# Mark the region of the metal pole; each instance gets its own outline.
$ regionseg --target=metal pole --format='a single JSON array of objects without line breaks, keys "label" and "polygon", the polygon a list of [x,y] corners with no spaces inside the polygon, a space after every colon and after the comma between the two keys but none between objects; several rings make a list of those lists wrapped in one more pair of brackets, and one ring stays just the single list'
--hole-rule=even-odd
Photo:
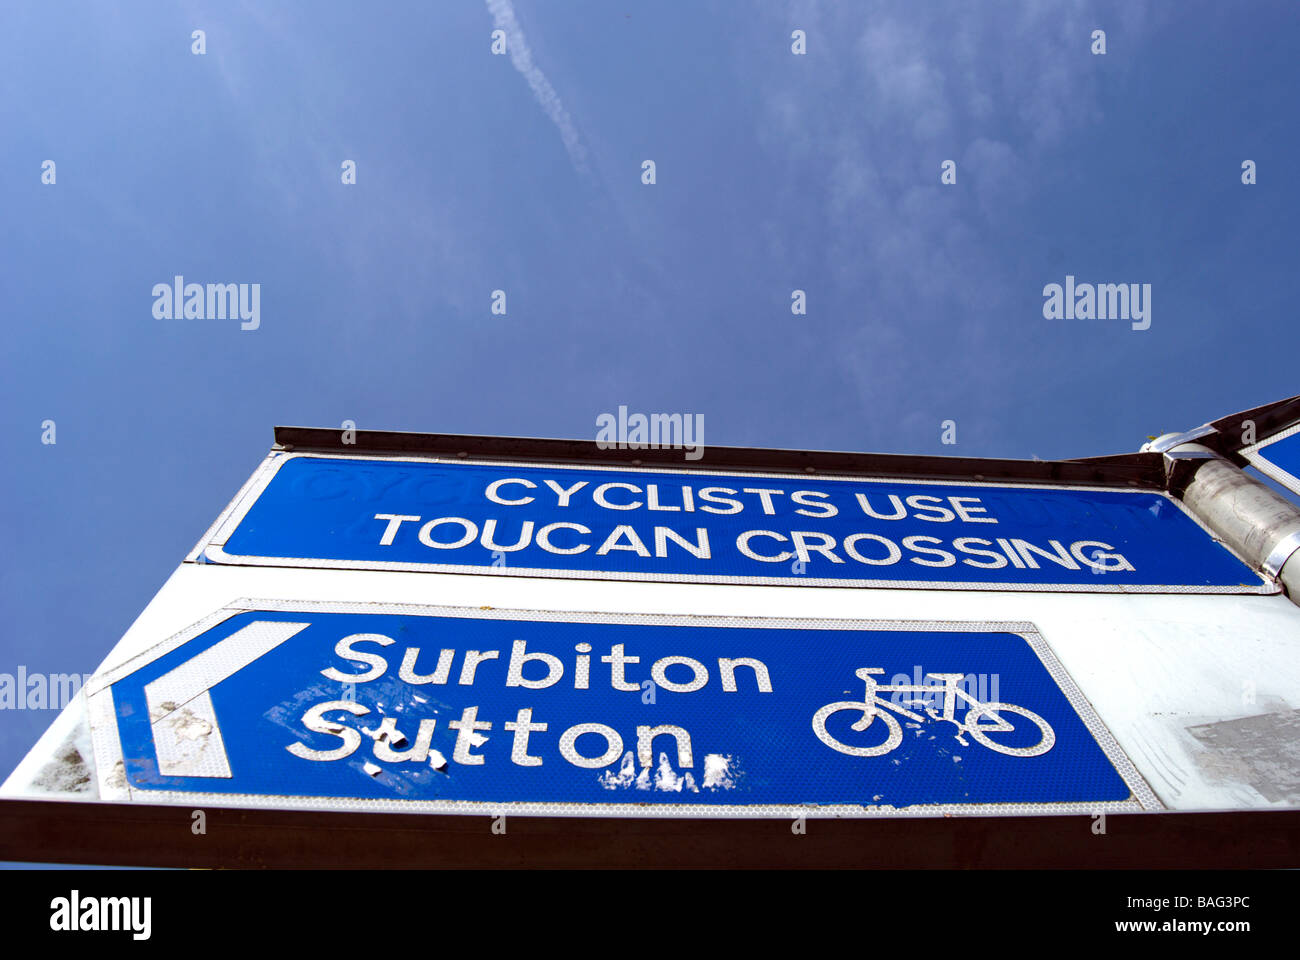
[{"label": "metal pole", "polygon": [[1142,448],[1164,454],[1172,492],[1218,537],[1264,575],[1279,581],[1291,601],[1300,606],[1300,508],[1250,476],[1223,456],[1195,441],[1213,431],[1203,428],[1192,433],[1165,435]]}]

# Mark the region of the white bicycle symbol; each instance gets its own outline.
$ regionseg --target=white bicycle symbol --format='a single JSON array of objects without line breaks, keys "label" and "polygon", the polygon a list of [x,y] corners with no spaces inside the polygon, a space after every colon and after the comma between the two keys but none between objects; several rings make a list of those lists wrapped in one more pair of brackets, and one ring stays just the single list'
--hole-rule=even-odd
[{"label": "white bicycle symbol", "polygon": [[[853,756],[870,757],[886,754],[898,747],[903,737],[901,723],[889,711],[893,711],[915,722],[924,722],[926,717],[877,694],[883,692],[925,694],[932,697],[940,693],[943,697],[942,713],[927,705],[924,710],[930,720],[952,722],[957,728],[957,739],[964,744],[963,734],[969,734],[977,742],[998,753],[1023,757],[1039,756],[1049,751],[1055,743],[1055,732],[1044,719],[1028,709],[1010,703],[982,702],[958,687],[964,678],[963,674],[926,674],[927,678],[944,681],[942,687],[904,684],[880,686],[871,675],[884,673],[884,668],[864,668],[854,671],[866,684],[864,701],[844,701],[827,704],[818,710],[811,721],[818,738],[831,749]],[[866,747],[848,745],[837,740],[827,730],[827,719],[839,711],[852,711],[863,715],[850,728],[858,733],[867,730],[878,716],[889,733],[882,744]],[[1004,714],[1013,714],[1026,718],[1038,727],[1041,737],[1035,744],[1025,747],[1014,747],[998,743],[989,737],[989,733],[1004,733],[1015,729],[1014,724],[1002,718]],[[959,699],[968,707],[963,721],[956,720]]]}]

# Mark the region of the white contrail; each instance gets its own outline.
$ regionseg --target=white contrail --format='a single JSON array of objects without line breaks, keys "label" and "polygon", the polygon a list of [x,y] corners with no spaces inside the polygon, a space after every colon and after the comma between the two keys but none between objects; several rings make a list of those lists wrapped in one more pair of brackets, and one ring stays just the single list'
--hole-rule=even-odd
[{"label": "white contrail", "polygon": [[485,0],[497,28],[506,32],[507,48],[513,65],[526,79],[539,104],[558,129],[567,152],[578,172],[586,172],[586,153],[571,118],[563,106],[558,95],[541,70],[533,62],[529,48],[518,23],[510,0]]}]

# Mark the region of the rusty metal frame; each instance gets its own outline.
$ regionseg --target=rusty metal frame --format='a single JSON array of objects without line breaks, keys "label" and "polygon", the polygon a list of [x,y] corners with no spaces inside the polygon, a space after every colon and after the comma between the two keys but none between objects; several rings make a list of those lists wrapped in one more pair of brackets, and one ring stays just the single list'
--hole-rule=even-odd
[{"label": "rusty metal frame", "polygon": [[494,832],[492,816],[376,814],[220,808],[205,809],[204,834],[196,835],[191,807],[0,799],[0,859],[82,864],[236,868],[882,868],[1255,869],[1300,867],[1300,810],[1107,814],[1103,823],[1091,816],[957,817],[880,820],[808,820],[798,834],[789,819],[755,820],[620,819],[512,816]]},{"label": "rusty metal frame", "polygon": [[686,460],[681,450],[663,448],[631,450],[602,448],[594,441],[360,430],[350,431],[356,442],[344,443],[344,430],[277,425],[274,438],[279,449],[354,455],[428,455],[486,460],[529,460],[543,463],[596,464],[662,469],[791,473],[824,473],[905,480],[924,479],[1065,484],[1091,486],[1127,486],[1165,490],[1164,460],[1159,453],[1136,453],[1058,461],[971,458],[734,447],[704,446],[699,460]]}]

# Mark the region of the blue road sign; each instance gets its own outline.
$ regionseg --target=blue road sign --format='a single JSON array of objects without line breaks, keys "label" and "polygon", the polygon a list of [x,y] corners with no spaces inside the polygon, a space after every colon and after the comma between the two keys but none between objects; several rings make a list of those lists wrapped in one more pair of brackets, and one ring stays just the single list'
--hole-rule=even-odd
[{"label": "blue road sign", "polygon": [[273,455],[256,478],[252,490],[218,528],[200,555],[207,562],[725,583],[774,583],[808,585],[1129,591],[1271,592],[1276,590],[1214,539],[1171,496],[1138,490],[909,482],[476,463]]},{"label": "blue road sign", "polygon": [[92,684],[91,713],[96,742],[119,743],[129,798],[146,802],[296,797],[354,810],[409,805],[429,811],[704,815],[735,813],[874,815],[942,810],[1092,810],[1150,808],[1159,804],[1030,624],[883,623],[547,613],[454,608],[243,601]]},{"label": "blue road sign", "polygon": [[1245,448],[1242,452],[1257,469],[1296,493],[1300,493],[1300,425],[1295,425]]}]

